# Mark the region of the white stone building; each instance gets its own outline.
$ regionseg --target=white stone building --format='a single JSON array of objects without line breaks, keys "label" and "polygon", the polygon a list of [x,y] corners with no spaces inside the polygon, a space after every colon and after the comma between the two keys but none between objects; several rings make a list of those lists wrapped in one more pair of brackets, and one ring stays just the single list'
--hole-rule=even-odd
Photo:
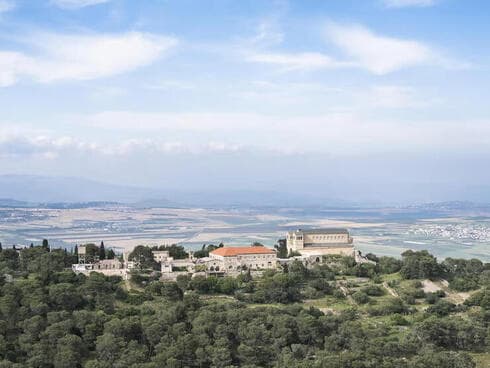
[{"label": "white stone building", "polygon": [[336,228],[325,228],[327,229],[298,230],[288,232],[286,238],[288,251],[292,251],[297,252],[304,256],[316,257],[320,257],[324,255],[336,254],[353,256],[354,254],[353,238],[349,234],[348,229]]},{"label": "white stone building", "polygon": [[169,251],[154,251],[156,250],[152,251],[152,252],[154,260],[159,263],[166,261],[170,258],[169,255]]}]

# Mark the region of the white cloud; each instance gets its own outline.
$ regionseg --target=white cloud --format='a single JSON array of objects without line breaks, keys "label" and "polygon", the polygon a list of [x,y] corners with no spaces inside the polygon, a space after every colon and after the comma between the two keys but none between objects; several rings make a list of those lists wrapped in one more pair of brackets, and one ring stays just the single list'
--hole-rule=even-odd
[{"label": "white cloud", "polygon": [[268,46],[272,45],[279,44],[283,41],[284,35],[279,28],[275,19],[267,19],[259,23],[257,27],[256,34],[250,41],[253,44],[257,46]]},{"label": "white cloud", "polygon": [[250,62],[269,64],[275,65],[281,67],[285,70],[310,70],[328,68],[333,68],[345,66],[345,64],[336,61],[324,54],[311,52],[303,53],[274,53],[260,52],[258,53],[251,53],[247,55],[246,59]]},{"label": "white cloud", "polygon": [[77,9],[85,7],[90,6],[96,5],[108,2],[112,0],[51,0],[51,3],[61,8],[68,9]]},{"label": "white cloud", "polygon": [[131,32],[122,34],[68,35],[50,34],[33,35],[27,42],[29,46],[37,51],[30,54],[20,52],[0,51],[0,86],[6,86],[14,84],[21,76],[27,76],[44,83],[62,80],[87,80],[111,76],[131,71],[150,64],[154,62],[177,43],[176,38],[136,32]]},{"label": "white cloud", "polygon": [[407,7],[426,7],[430,6],[435,5],[436,1],[437,0],[383,0],[385,6],[390,7],[396,8]]},{"label": "white cloud", "polygon": [[427,64],[436,63],[440,57],[427,45],[421,42],[378,35],[366,28],[358,25],[350,25],[330,24],[327,29],[327,36],[329,41],[332,42],[344,52],[358,67],[366,69],[375,74],[385,74],[404,68]]},{"label": "white cloud", "polygon": [[374,74],[381,75],[412,67],[429,65],[442,67],[448,69],[459,69],[468,68],[469,64],[449,59],[428,44],[418,41],[380,35],[361,25],[351,25],[332,23],[327,26],[326,35],[327,42],[337,47],[341,51],[340,55],[335,57],[321,52],[274,52],[260,49],[252,51],[242,52],[246,61],[272,65],[286,71],[349,68],[357,68],[366,70]]},{"label": "white cloud", "polygon": [[[372,116],[349,112],[297,116],[285,114],[274,115],[243,113],[185,114],[124,112],[120,111],[89,116],[82,120],[70,122],[85,128],[86,132],[93,131],[92,138],[79,138],[50,131],[0,132],[0,156],[7,157],[59,158],[68,162],[73,155],[101,157],[137,157],[141,159],[162,155],[188,155],[234,153],[247,154],[256,153],[283,154],[314,153],[337,155],[375,154],[385,152],[451,151],[458,150],[489,152],[490,140],[490,125],[488,121],[479,120],[416,120],[399,118]],[[405,104],[404,100],[387,100],[394,106]]]},{"label": "white cloud", "polygon": [[15,4],[13,1],[7,0],[0,0],[0,14],[13,10],[15,8]]}]

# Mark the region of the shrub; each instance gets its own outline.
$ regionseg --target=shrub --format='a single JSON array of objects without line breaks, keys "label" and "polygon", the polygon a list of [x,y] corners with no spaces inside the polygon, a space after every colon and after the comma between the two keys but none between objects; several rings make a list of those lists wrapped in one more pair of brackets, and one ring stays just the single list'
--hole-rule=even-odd
[{"label": "shrub", "polygon": [[384,289],[376,285],[369,285],[365,287],[361,289],[361,290],[369,296],[381,296],[385,294],[385,293]]},{"label": "shrub", "polygon": [[370,299],[368,295],[363,291],[356,291],[352,296],[352,297],[356,303],[360,304],[364,304],[368,303]]},{"label": "shrub", "polygon": [[393,314],[390,318],[392,323],[395,325],[404,326],[410,325],[407,319],[405,318],[400,314]]},{"label": "shrub", "polygon": [[445,316],[449,314],[454,311],[455,311],[455,304],[448,302],[444,300],[440,300],[435,303],[435,304],[431,306],[427,309],[427,313],[432,314],[434,314],[440,316]]}]

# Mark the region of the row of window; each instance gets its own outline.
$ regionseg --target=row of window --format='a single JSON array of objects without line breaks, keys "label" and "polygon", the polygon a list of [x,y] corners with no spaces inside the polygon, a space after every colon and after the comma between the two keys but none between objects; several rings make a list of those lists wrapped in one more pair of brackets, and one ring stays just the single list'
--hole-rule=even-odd
[{"label": "row of window", "polygon": [[343,239],[346,237],[343,235],[327,235],[329,236],[321,235],[315,235],[311,237],[315,240],[338,240]]},{"label": "row of window", "polygon": [[238,258],[244,257],[242,258],[257,259],[264,259],[272,257],[274,257],[274,255],[272,254],[270,255],[252,255],[254,256],[246,255],[238,256]]},{"label": "row of window", "polygon": [[[272,262],[268,262],[267,265],[263,263],[261,264],[255,264],[255,268],[253,264],[251,264],[245,265],[247,264],[236,266],[236,270],[242,270],[244,266],[247,268],[253,269],[253,268],[257,269],[264,268],[268,267],[269,269],[272,265]],[[220,269],[219,265],[215,266],[210,266],[209,270],[212,271],[219,271]],[[228,269],[230,270],[234,269],[232,265],[229,265]]]}]

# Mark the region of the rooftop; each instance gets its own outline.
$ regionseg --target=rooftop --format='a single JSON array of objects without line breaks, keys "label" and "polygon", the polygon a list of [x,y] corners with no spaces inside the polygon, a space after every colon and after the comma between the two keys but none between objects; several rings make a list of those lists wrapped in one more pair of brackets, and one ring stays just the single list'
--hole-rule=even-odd
[{"label": "rooftop", "polygon": [[348,230],[345,228],[322,228],[318,229],[309,229],[303,230],[305,229],[299,229],[295,231],[297,232],[301,232],[305,234],[349,234]]},{"label": "rooftop", "polygon": [[215,250],[210,253],[216,255],[227,257],[235,256],[239,255],[258,254],[273,254],[275,253],[273,249],[261,246],[249,246],[245,247],[222,247]]}]

